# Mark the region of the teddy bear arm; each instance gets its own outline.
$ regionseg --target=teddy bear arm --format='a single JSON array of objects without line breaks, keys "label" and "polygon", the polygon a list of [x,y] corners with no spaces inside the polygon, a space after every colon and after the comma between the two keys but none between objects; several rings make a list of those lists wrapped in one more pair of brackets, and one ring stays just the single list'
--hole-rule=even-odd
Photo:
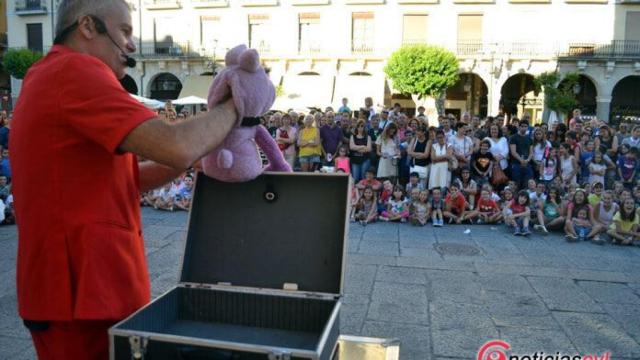
[{"label": "teddy bear arm", "polygon": [[268,167],[264,170],[269,171],[292,172],[290,165],[286,162],[282,153],[278,147],[275,141],[264,127],[259,125],[256,130],[255,139],[256,144],[260,147],[265,154],[269,162]]}]

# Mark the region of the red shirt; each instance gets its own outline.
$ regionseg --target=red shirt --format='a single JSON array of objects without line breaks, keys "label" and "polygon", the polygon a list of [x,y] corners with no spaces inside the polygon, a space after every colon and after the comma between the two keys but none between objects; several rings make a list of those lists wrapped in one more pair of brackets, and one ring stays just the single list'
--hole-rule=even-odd
[{"label": "red shirt", "polygon": [[23,82],[22,89],[15,109],[10,142],[13,172],[13,190],[19,235],[17,266],[17,289],[20,316],[32,320],[66,321],[76,319],[122,319],[149,301],[150,291],[140,219],[138,169],[135,155],[118,153],[116,149],[130,131],[146,120],[155,117],[155,113],[145,108],[126,93],[110,68],[95,57],[75,52],[57,44],[41,62],[31,67]]},{"label": "red shirt", "polygon": [[459,193],[458,194],[454,199],[449,193],[446,197],[445,200],[446,205],[447,204],[451,204],[451,211],[457,214],[461,214],[464,211],[466,203],[465,197]]},{"label": "red shirt", "polygon": [[526,206],[518,203],[516,198],[511,201],[511,206],[510,208],[513,214],[518,214],[522,213],[526,210]]},{"label": "red shirt", "polygon": [[494,213],[499,212],[499,208],[497,204],[494,200],[490,199],[486,200],[481,198],[478,201],[477,206],[477,210],[483,213]]}]

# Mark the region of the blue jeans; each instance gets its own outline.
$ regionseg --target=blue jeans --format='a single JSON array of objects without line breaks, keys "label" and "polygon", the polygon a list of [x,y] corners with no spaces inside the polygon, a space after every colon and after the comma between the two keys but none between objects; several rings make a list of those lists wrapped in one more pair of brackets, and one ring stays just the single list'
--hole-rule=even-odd
[{"label": "blue jeans", "polygon": [[351,165],[351,174],[354,180],[354,184],[358,182],[364,178],[364,174],[366,171],[370,166],[370,161],[371,160],[367,159],[361,164],[357,164],[353,163]]},{"label": "blue jeans", "polygon": [[511,167],[512,172],[511,175],[511,179],[517,183],[519,189],[526,189],[528,180],[533,179],[533,171],[531,166],[528,162],[525,166],[522,166],[520,162],[512,162]]}]

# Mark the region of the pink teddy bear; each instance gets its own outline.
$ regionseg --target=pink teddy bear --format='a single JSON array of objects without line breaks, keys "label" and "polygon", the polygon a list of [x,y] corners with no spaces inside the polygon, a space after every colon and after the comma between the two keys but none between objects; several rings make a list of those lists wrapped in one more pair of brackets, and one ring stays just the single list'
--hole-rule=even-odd
[{"label": "pink teddy bear", "polygon": [[[202,159],[202,167],[205,174],[213,178],[227,182],[242,182],[254,179],[264,171],[271,171],[292,172],[291,168],[284,158],[276,143],[264,126],[260,125],[260,117],[269,110],[275,99],[275,88],[260,64],[259,56],[256,50],[248,48],[244,45],[239,45],[232,49],[226,54],[225,61],[226,66],[215,78],[210,88],[208,98],[208,104],[209,110],[225,99],[231,94],[239,117],[236,126],[231,131],[220,146]],[[269,162],[268,166],[263,168],[261,158],[258,151],[258,147],[264,152]]]}]

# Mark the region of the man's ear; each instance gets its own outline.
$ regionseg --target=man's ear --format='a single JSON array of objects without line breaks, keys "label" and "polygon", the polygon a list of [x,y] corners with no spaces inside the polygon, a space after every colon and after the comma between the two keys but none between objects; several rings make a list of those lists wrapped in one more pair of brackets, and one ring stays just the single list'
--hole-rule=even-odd
[{"label": "man's ear", "polygon": [[91,39],[95,38],[98,34],[95,23],[91,17],[87,15],[82,17],[78,20],[79,25],[78,28],[80,33],[83,37],[87,39]]}]

